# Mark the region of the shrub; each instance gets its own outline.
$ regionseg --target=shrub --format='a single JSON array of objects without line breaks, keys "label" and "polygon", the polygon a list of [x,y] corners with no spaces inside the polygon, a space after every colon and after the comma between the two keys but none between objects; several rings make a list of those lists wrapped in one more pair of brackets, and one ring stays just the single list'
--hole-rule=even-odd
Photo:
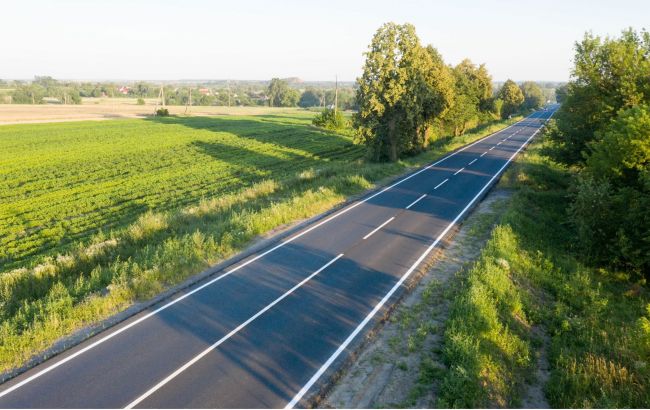
[{"label": "shrub", "polygon": [[336,111],[331,109],[324,110],[311,121],[313,125],[328,129],[333,130],[344,128],[347,126],[347,121],[344,116],[340,111]]},{"label": "shrub", "polygon": [[167,108],[159,108],[158,110],[157,108],[155,115],[158,116],[169,116],[169,112]]},{"label": "shrub", "polygon": [[137,101],[137,105],[145,105],[145,100],[142,98],[138,98]]}]

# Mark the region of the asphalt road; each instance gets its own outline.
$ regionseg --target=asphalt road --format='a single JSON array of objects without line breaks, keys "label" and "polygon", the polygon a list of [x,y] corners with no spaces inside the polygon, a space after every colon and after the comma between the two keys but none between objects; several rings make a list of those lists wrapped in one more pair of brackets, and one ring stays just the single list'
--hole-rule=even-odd
[{"label": "asphalt road", "polygon": [[140,408],[183,407],[252,408],[301,406],[301,400],[348,352],[351,343],[360,338],[377,312],[389,305],[405,281],[443,237],[482,197],[514,157],[536,133],[553,111],[539,111],[519,123],[468,146],[317,222],[260,254],[254,255],[209,280],[177,296],[166,304],[141,313],[0,386],[0,407],[71,408],[136,407]]}]

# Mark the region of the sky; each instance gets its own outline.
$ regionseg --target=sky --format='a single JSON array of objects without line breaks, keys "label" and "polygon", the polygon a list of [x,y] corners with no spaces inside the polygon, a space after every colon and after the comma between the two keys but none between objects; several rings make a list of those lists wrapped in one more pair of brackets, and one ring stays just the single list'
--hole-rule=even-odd
[{"label": "sky", "polygon": [[119,0],[103,1],[83,0],[1,0],[0,5],[0,79],[30,79],[37,75],[49,75],[58,79],[94,80],[113,79],[179,80],[184,79],[220,79],[265,80],[275,77],[298,77],[307,81],[332,80],[354,81],[361,73],[365,52],[375,31],[385,22],[413,23],[423,44],[431,44],[439,50],[447,63],[456,64],[466,57],[477,63],[484,63],[496,81],[512,80],[565,81],[569,78],[574,44],[587,30],[602,36],[616,36],[626,27],[650,29],[650,1],[614,0],[482,1],[391,1],[319,0],[285,1]]}]

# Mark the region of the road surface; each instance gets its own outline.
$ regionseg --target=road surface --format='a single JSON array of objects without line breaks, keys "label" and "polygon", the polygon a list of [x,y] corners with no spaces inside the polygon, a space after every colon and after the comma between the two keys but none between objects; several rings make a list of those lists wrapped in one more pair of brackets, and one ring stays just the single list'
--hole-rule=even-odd
[{"label": "road surface", "polygon": [[214,276],[208,281],[187,290],[165,304],[154,307],[80,344],[0,386],[0,407],[66,408],[97,408],[110,407],[165,408],[170,407],[265,408],[300,407],[322,380],[348,353],[352,343],[362,337],[377,313],[391,304],[404,282],[452,227],[478,202],[510,162],[552,114],[554,108],[547,111],[538,111],[522,121],[451,154],[305,228],[294,235]]}]

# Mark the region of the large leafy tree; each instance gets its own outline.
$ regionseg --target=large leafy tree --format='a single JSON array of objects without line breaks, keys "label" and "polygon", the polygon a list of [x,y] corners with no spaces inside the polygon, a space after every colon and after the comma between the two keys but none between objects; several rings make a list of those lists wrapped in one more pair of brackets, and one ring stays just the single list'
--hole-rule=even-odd
[{"label": "large leafy tree", "polygon": [[287,107],[296,106],[299,100],[300,96],[298,91],[290,87],[287,81],[277,78],[273,78],[269,84],[267,91],[267,95],[269,98],[269,104],[273,107]]},{"label": "large leafy tree", "polygon": [[408,24],[400,25],[393,23],[386,23],[376,32],[366,53],[366,59],[362,76],[358,79],[357,102],[360,109],[355,117],[355,124],[357,131],[357,140],[366,144],[374,160],[386,159],[394,161],[404,154],[421,150],[426,144],[428,130],[435,116],[442,114],[450,106],[452,97],[452,86],[441,59],[435,49],[422,47],[412,25]]},{"label": "large leafy tree", "polygon": [[506,118],[520,110],[524,101],[524,96],[519,86],[513,81],[508,79],[501,88],[498,93],[498,98],[503,101],[503,105],[501,109],[502,118]]},{"label": "large leafy tree", "polygon": [[477,110],[486,111],[490,109],[490,103],[493,92],[492,83],[492,79],[484,65],[477,66],[468,59],[465,59],[454,68],[455,77],[457,84],[457,92],[466,95],[475,102]]},{"label": "large leafy tree", "polygon": [[528,81],[521,85],[522,92],[524,96],[524,107],[528,109],[539,109],[544,105],[545,101],[544,93],[537,83]]},{"label": "large leafy tree", "polygon": [[589,143],[597,138],[597,131],[604,128],[617,114],[620,109],[626,109],[638,104],[650,102],[650,34],[646,32],[637,33],[631,29],[623,32],[620,38],[601,38],[587,33],[583,40],[575,45],[574,67],[572,71],[572,79],[567,88],[567,92],[562,106],[556,115],[558,132],[553,134],[561,154],[558,159],[570,164],[583,163]]},{"label": "large leafy tree", "polygon": [[650,182],[650,108],[646,105],[640,105],[629,109],[620,111],[616,118],[602,131],[598,132],[598,139],[590,144],[590,153],[586,159],[586,170],[597,178],[610,180],[620,184],[642,188]]},{"label": "large leafy tree", "polygon": [[443,120],[447,126],[452,130],[454,135],[458,136],[464,133],[471,121],[478,122],[480,112],[488,112],[491,108],[492,92],[492,80],[484,65],[476,66],[469,59],[465,59],[452,69],[454,84],[454,101],[451,107],[447,112]]},{"label": "large leafy tree", "polygon": [[601,131],[596,132],[598,138],[589,144],[591,153],[586,157],[586,164],[575,190],[576,192],[571,209],[573,220],[576,225],[581,245],[592,262],[619,265],[640,273],[645,272],[646,276],[650,273],[650,194],[650,109],[646,106],[638,106],[619,112],[614,120]]},{"label": "large leafy tree", "polygon": [[313,88],[309,88],[303,92],[298,103],[299,106],[304,108],[311,107],[321,106],[323,99],[323,95],[322,91]]},{"label": "large leafy tree", "polygon": [[561,104],[565,101],[567,96],[568,86],[565,84],[560,86],[555,89],[555,96],[556,102]]}]

